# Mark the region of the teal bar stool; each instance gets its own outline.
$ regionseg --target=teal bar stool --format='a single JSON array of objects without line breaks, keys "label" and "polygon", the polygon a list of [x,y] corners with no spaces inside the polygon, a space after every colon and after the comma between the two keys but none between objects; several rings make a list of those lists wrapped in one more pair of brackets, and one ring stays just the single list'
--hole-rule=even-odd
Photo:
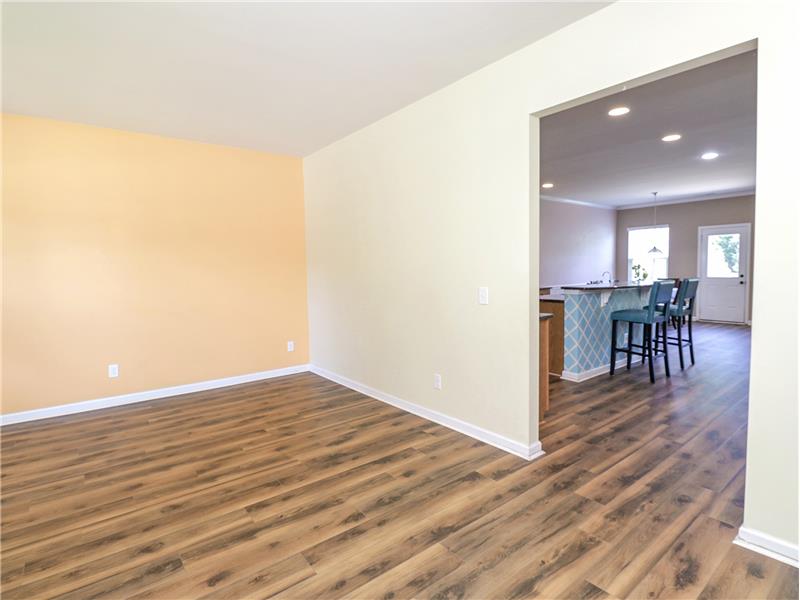
[{"label": "teal bar stool", "polygon": [[[683,349],[688,346],[690,354],[691,364],[695,365],[695,358],[693,346],[692,321],[693,320],[695,303],[699,282],[699,278],[688,278],[681,281],[675,301],[670,307],[669,314],[675,325],[677,332],[677,336],[668,338],[668,345],[678,346],[679,354],[680,366],[683,371],[684,368],[684,356]],[[685,321],[688,331],[688,341],[684,343],[682,332],[682,327]]]},{"label": "teal bar stool", "polygon": [[[611,312],[612,329],[611,340],[611,353],[610,376],[614,375],[616,363],[616,353],[621,352],[627,354],[627,363],[626,368],[630,370],[632,356],[636,355],[648,360],[650,381],[655,384],[655,377],[653,361],[653,325],[657,329],[663,326],[663,351],[666,377],[670,377],[666,327],[669,309],[672,297],[673,283],[657,281],[652,284],[648,305],[643,309],[628,309]],[[626,348],[617,348],[617,332],[618,322],[628,322],[628,343]],[[642,345],[633,343],[633,324],[641,324],[643,328]]]}]

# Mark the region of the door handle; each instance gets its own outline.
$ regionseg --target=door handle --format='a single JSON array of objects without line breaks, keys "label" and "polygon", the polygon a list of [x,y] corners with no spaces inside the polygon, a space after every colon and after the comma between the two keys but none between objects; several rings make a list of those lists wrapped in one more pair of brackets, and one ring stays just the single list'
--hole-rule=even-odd
[{"label": "door handle", "polygon": [[739,281],[740,285],[744,285],[745,282],[741,280]]}]

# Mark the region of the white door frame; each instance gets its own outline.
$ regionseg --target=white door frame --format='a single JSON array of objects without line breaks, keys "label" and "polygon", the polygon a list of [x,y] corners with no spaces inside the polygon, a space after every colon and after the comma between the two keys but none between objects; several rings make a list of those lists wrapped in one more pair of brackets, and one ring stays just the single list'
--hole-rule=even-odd
[{"label": "white door frame", "polygon": [[[745,296],[744,321],[747,325],[751,325],[750,314],[750,296],[751,276],[750,261],[752,249],[752,223],[739,223],[719,225],[698,226],[697,261],[697,274],[698,278],[702,279],[702,273],[701,275],[703,251],[702,242],[703,234],[711,232],[715,230],[722,230],[733,227],[744,227],[747,233],[747,238],[746,251],[741,254],[740,258],[744,263],[744,269],[739,270],[745,274]],[[702,302],[698,295],[697,302],[698,306],[696,319],[702,320]]]}]

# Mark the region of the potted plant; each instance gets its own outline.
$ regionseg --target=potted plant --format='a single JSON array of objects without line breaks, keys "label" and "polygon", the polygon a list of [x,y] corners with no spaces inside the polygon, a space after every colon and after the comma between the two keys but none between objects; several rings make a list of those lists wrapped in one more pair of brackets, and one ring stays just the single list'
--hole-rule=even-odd
[{"label": "potted plant", "polygon": [[639,284],[643,281],[647,279],[648,273],[644,267],[640,264],[632,265],[632,272],[634,277],[634,281]]}]

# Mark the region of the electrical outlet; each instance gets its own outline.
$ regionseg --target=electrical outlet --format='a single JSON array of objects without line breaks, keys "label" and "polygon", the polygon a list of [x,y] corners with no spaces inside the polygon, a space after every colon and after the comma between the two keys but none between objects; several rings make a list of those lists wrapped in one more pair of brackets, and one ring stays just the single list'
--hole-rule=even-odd
[{"label": "electrical outlet", "polygon": [[295,350],[295,346],[294,341],[291,341],[291,340],[287,342],[287,350],[288,352],[292,352]]},{"label": "electrical outlet", "polygon": [[440,374],[436,373],[434,373],[433,384],[434,389],[442,390],[442,378]]},{"label": "electrical outlet", "polygon": [[108,367],[108,377],[111,378],[117,378],[119,375],[119,365],[117,364],[109,364]]},{"label": "electrical outlet", "polygon": [[484,305],[489,305],[489,287],[479,287],[479,304]]}]

